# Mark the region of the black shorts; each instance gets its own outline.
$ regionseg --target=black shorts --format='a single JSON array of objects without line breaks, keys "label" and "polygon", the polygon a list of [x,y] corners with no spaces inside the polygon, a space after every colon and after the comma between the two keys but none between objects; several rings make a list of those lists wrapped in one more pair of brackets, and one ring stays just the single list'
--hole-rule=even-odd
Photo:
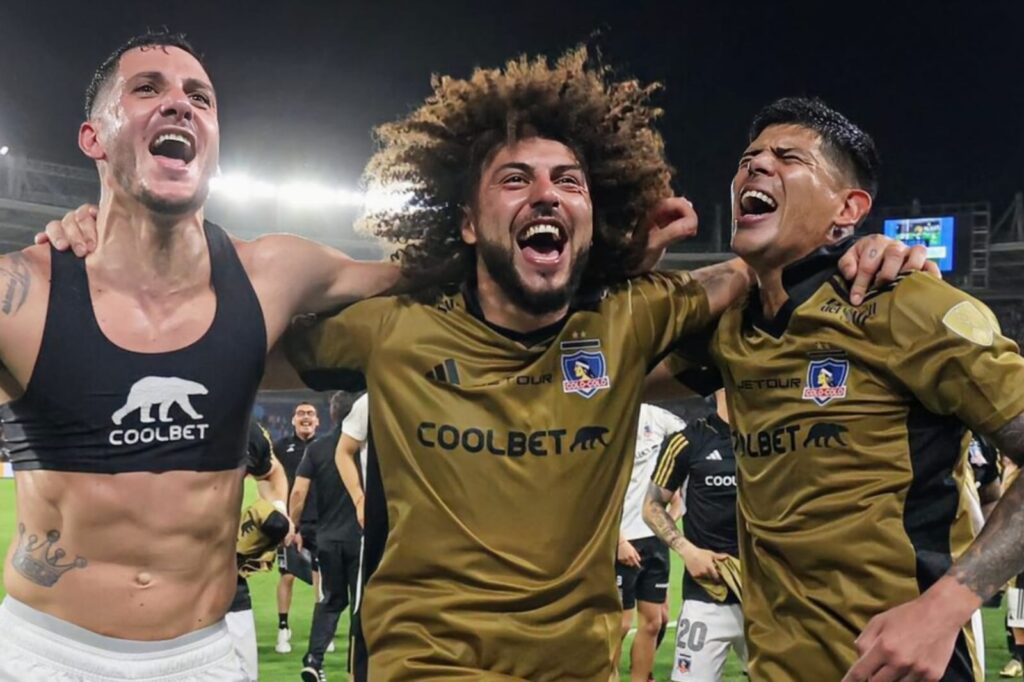
[{"label": "black shorts", "polygon": [[235,596],[229,610],[230,613],[245,611],[252,611],[251,593],[246,579],[239,575],[238,577]]},{"label": "black shorts", "polygon": [[658,537],[648,537],[630,541],[640,556],[642,565],[638,568],[629,566],[616,561],[616,580],[624,610],[634,609],[637,600],[658,604],[663,603],[666,599],[669,582],[669,549]]},{"label": "black shorts", "polygon": [[[309,551],[312,562],[312,571],[319,572],[318,549],[316,539],[316,532],[315,527],[311,527],[308,531],[305,527],[300,527],[300,535],[302,536],[303,548]],[[285,568],[284,551],[284,547],[278,547],[277,554],[279,572],[283,575],[287,575],[291,573]]]}]

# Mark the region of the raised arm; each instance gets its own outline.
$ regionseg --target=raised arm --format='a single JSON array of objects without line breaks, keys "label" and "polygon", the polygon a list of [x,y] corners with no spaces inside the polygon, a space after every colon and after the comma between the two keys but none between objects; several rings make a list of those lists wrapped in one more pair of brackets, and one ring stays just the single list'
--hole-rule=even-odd
[{"label": "raised arm", "polygon": [[[937,264],[927,260],[927,251],[923,246],[907,247],[904,243],[873,233],[859,239],[840,260],[839,267],[844,276],[852,282],[851,299],[855,305],[860,303],[869,286],[885,284],[894,281],[901,271],[920,270],[941,278]],[[683,197],[672,197],[658,202],[649,213],[646,222],[646,250],[640,269],[646,271],[655,268],[669,245],[697,234],[698,217],[692,203]],[[755,280],[748,266],[738,257],[718,264],[694,270],[691,274],[706,289],[712,315],[717,316],[745,295]]]},{"label": "raised arm", "polygon": [[[327,312],[344,304],[389,291],[399,285],[399,267],[387,262],[354,260],[337,249],[291,234],[267,234],[250,242],[234,240],[240,254],[247,263],[247,269],[253,278],[271,277],[273,282],[266,288],[289,298],[293,312]],[[95,249],[97,241],[96,211],[93,205],[82,205],[59,220],[49,221],[44,234],[36,235],[36,243],[50,242],[60,250],[71,248],[82,258]]]},{"label": "raised arm", "polygon": [[269,234],[247,243],[239,242],[239,254],[250,253],[248,270],[255,282],[270,279],[267,289],[288,296],[291,314],[327,312],[349,303],[391,291],[400,284],[399,267],[389,262],[356,260],[333,248],[295,235],[283,234]]}]

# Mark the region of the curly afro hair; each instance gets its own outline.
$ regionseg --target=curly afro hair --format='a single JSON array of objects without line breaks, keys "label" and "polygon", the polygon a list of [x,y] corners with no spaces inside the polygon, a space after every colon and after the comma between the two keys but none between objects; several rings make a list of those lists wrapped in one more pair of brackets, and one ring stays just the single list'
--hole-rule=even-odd
[{"label": "curly afro hair", "polygon": [[369,211],[360,221],[360,228],[398,245],[393,257],[401,263],[404,273],[425,298],[456,287],[474,275],[476,249],[462,241],[460,230],[467,206],[471,206],[483,168],[497,150],[520,139],[537,136],[561,142],[574,151],[586,172],[594,211],[594,235],[583,285],[600,286],[622,281],[640,260],[647,235],[641,221],[656,201],[669,195],[672,170],[665,159],[663,139],[653,124],[663,111],[649,103],[653,93],[661,87],[658,83],[643,85],[635,80],[612,80],[611,70],[581,45],[563,54],[552,66],[545,57],[513,59],[500,69],[476,69],[467,80],[435,75],[432,79],[433,94],[406,118],[377,127],[375,134],[379,148],[367,166],[363,181],[370,189],[400,187],[412,192],[406,207]]}]

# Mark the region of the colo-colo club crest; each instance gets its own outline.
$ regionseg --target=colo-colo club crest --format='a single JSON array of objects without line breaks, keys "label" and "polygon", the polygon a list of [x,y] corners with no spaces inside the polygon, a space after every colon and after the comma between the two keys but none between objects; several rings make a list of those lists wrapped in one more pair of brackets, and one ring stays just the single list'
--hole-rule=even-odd
[{"label": "colo-colo club crest", "polygon": [[600,390],[609,388],[610,384],[605,357],[600,349],[600,339],[567,341],[561,343],[561,365],[563,372],[563,393],[576,393],[586,398],[590,398]]},{"label": "colo-colo club crest", "polygon": [[849,361],[843,357],[830,356],[816,359],[812,358],[808,366],[808,370],[802,398],[806,400],[812,400],[819,406],[823,406],[835,399],[844,399],[847,394],[847,381],[849,373]]}]

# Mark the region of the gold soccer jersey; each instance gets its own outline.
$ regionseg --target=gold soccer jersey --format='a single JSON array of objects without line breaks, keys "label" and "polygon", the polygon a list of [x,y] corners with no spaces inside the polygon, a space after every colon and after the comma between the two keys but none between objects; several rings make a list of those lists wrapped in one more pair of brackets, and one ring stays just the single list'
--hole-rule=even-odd
[{"label": "gold soccer jersey", "polygon": [[469,290],[428,305],[392,297],[364,301],[311,329],[289,337],[289,356],[306,381],[316,388],[340,386],[355,372],[364,372],[370,400],[365,559],[371,572],[361,608],[361,643],[369,651],[368,680],[394,682],[409,680],[608,680],[614,644],[619,640],[621,607],[615,585],[614,554],[623,498],[632,463],[641,388],[647,371],[683,336],[709,325],[708,301],[702,287],[683,274],[640,277],[575,307],[563,323],[526,337],[488,326]]},{"label": "gold soccer jersey", "polygon": [[[756,290],[746,302],[726,311],[710,346],[727,388],[739,477],[740,546],[744,577],[744,604],[752,680],[776,682],[839,681],[856,658],[855,639],[871,617],[919,595],[940,577],[973,537],[961,495],[965,464],[965,425],[984,433],[995,431],[1024,410],[1024,363],[1013,343],[1000,335],[992,313],[981,303],[949,285],[918,272],[872,294],[859,307],[850,304],[846,285],[834,268],[838,253],[823,250],[788,268],[782,277],[790,298],[774,320],[764,319]],[[983,680],[967,630],[959,638],[945,680]]]}]

